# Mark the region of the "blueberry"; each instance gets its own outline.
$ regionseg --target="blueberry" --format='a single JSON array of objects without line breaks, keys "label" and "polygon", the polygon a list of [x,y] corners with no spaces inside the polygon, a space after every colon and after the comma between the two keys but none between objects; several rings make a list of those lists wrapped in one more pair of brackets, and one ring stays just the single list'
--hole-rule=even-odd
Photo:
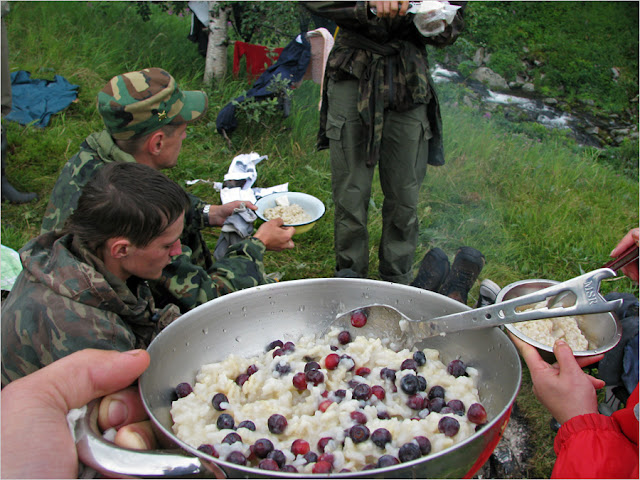
[{"label": "blueberry", "polygon": [[311,370],[319,370],[321,367],[319,363],[315,361],[311,361],[307,363],[306,362],[304,369],[304,371],[305,373]]},{"label": "blueberry", "polygon": [[274,434],[279,434],[283,432],[287,427],[288,423],[286,419],[283,415],[277,414],[272,414],[268,419],[268,427],[270,432]]},{"label": "blueberry", "polygon": [[466,371],[466,365],[460,359],[456,359],[451,361],[447,367],[448,373],[456,378],[460,376],[467,376]]},{"label": "blueberry", "polygon": [[433,399],[429,400],[429,402],[428,407],[431,412],[434,412],[439,413],[445,405],[445,402],[443,398],[439,397],[434,397]]},{"label": "blueberry", "polygon": [[360,443],[365,441],[370,437],[369,429],[363,425],[358,424],[353,426],[349,430],[349,435],[354,443]]},{"label": "blueberry", "polygon": [[196,449],[206,454],[217,458],[218,457],[218,453],[215,449],[213,445],[209,444],[202,444]]},{"label": "blueberry", "polygon": [[423,436],[415,436],[414,439],[418,445],[423,456],[429,454],[431,450],[431,443],[429,439],[427,437]]},{"label": "blueberry", "polygon": [[443,387],[438,385],[434,385],[429,391],[428,396],[427,398],[430,400],[437,397],[442,398],[444,399],[445,395],[445,391]]},{"label": "blueberry", "polygon": [[400,463],[400,461],[395,457],[391,455],[387,454],[385,454],[380,457],[377,462],[377,468],[382,468],[384,467],[396,465]]},{"label": "blueberry", "polygon": [[226,459],[228,462],[240,465],[244,465],[243,466],[247,464],[247,460],[246,458],[241,452],[237,451],[234,451],[230,452]]},{"label": "blueberry", "polygon": [[268,454],[274,450],[274,446],[272,442],[268,439],[264,438],[259,438],[254,444],[252,449],[255,455],[259,458],[266,458]]},{"label": "blueberry", "polygon": [[275,371],[279,373],[281,376],[286,374],[290,372],[291,368],[289,364],[283,363],[277,363],[275,367]]},{"label": "blueberry", "polygon": [[420,458],[422,454],[420,448],[417,444],[413,442],[408,442],[410,443],[406,443],[400,447],[398,455],[401,462],[408,462]]},{"label": "blueberry", "polygon": [[258,464],[258,468],[261,469],[265,470],[276,471],[280,470],[280,468],[275,460],[266,458],[263,458]]},{"label": "blueberry", "polygon": [[224,413],[218,417],[216,424],[219,430],[228,429],[233,429],[234,427],[234,420],[232,416],[228,414]]},{"label": "blueberry", "polygon": [[313,370],[309,370],[305,373],[305,377],[306,381],[311,383],[316,386],[324,381],[324,375],[321,370],[315,369],[311,369]]},{"label": "blueberry", "polygon": [[465,411],[465,407],[463,402],[461,400],[455,399],[451,399],[447,404],[447,406],[451,408],[455,414],[460,415],[464,415]]},{"label": "blueberry", "polygon": [[438,430],[446,436],[452,437],[458,433],[460,426],[459,422],[454,418],[449,416],[445,416],[440,419],[438,426]]},{"label": "blueberry", "polygon": [[238,424],[237,428],[245,428],[252,431],[256,431],[256,427],[253,421],[248,420],[244,420]]},{"label": "blueberry", "polygon": [[281,467],[281,471],[285,472],[294,473],[298,473],[298,472],[297,468],[292,465],[285,465]]},{"label": "blueberry", "polygon": [[248,374],[244,373],[239,375],[238,376],[235,381],[235,383],[241,387],[249,378],[250,377]]},{"label": "blueberry", "polygon": [[400,385],[401,388],[406,394],[411,395],[415,394],[418,390],[419,385],[417,376],[410,374],[401,378]]},{"label": "blueberry", "polygon": [[283,346],[283,342],[280,340],[276,340],[267,345],[266,350],[267,352],[272,350],[276,348],[280,348]]},{"label": "blueberry", "polygon": [[214,408],[218,411],[222,411],[226,409],[222,407],[221,408],[221,403],[228,403],[228,399],[225,394],[221,393],[217,393],[213,396],[212,400],[212,404]]},{"label": "blueberry", "polygon": [[318,456],[315,452],[311,451],[310,451],[303,455],[303,457],[307,463],[305,464],[313,463],[317,462],[318,458]]},{"label": "blueberry", "polygon": [[400,367],[401,370],[413,370],[417,372],[417,366],[418,368],[417,362],[413,359],[407,359],[402,362],[402,363]]},{"label": "blueberry", "polygon": [[372,393],[371,387],[367,384],[361,383],[356,386],[353,390],[353,398],[357,400],[362,400],[366,401],[371,397]]},{"label": "blueberry", "polygon": [[417,351],[413,354],[413,358],[416,362],[418,366],[423,366],[426,362],[426,357],[423,351]]},{"label": "blueberry", "polygon": [[267,458],[269,458],[275,460],[279,467],[283,468],[286,462],[286,457],[284,453],[280,450],[275,449],[268,453]]},{"label": "blueberry", "polygon": [[222,443],[230,444],[230,445],[237,442],[242,442],[242,439],[240,435],[235,432],[230,432],[232,433],[227,434],[222,441]]},{"label": "blueberry", "polygon": [[378,428],[372,432],[371,437],[372,442],[377,446],[384,449],[386,444],[392,442],[392,435],[387,429],[383,428]]},{"label": "blueberry", "polygon": [[380,372],[380,376],[382,379],[386,379],[392,382],[395,382],[396,378],[396,371],[392,369],[385,367],[383,368],[382,368]]},{"label": "blueberry", "polygon": [[425,378],[423,376],[419,375],[417,376],[418,382],[418,391],[426,391],[427,386],[427,382]]},{"label": "blueberry", "polygon": [[178,384],[175,389],[175,392],[178,398],[182,398],[188,396],[193,390],[190,384],[185,382]]}]

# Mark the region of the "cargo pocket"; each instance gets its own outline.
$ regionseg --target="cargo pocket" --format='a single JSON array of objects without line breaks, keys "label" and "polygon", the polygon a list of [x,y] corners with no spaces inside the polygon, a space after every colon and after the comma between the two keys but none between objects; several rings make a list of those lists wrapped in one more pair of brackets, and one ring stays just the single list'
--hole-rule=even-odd
[{"label": "cargo pocket", "polygon": [[331,140],[340,141],[342,136],[342,130],[344,126],[346,120],[342,117],[334,117],[329,114],[327,118],[326,131],[326,136]]}]

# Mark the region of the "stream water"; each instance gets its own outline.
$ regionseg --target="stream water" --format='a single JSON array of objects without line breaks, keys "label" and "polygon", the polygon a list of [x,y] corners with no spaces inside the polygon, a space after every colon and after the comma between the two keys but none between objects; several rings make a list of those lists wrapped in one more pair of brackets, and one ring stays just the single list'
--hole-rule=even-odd
[{"label": "stream water", "polygon": [[505,114],[506,118],[511,118],[515,121],[526,121],[539,123],[549,128],[568,130],[580,145],[598,147],[603,147],[603,141],[595,134],[601,130],[611,130],[629,128],[629,125],[621,125],[612,120],[603,120],[575,111],[568,113],[545,103],[534,95],[526,96],[524,91],[520,96],[509,93],[497,92],[493,91],[480,82],[464,78],[457,72],[438,66],[431,72],[435,83],[450,82],[464,84],[474,92],[480,102],[487,104],[498,104],[507,107]]}]

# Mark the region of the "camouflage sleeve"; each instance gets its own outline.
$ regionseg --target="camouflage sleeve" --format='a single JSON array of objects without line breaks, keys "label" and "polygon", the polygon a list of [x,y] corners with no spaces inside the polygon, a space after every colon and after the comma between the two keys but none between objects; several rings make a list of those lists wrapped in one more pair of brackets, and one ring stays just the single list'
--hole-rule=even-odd
[{"label": "camouflage sleeve", "polygon": [[263,284],[268,283],[263,262],[263,256],[266,249],[263,243],[253,237],[241,241],[231,246],[224,258],[214,263],[207,271],[191,263],[190,250],[183,246],[183,253],[173,259],[172,263],[165,267],[161,278],[154,286],[154,295],[160,290],[171,297],[167,301],[176,304],[184,312],[217,297],[239,290]]},{"label": "camouflage sleeve", "polygon": [[2,386],[37,370],[63,357],[81,349],[90,348],[125,351],[134,348],[136,343],[135,337],[129,328],[115,315],[74,302],[70,299],[29,287],[28,281],[23,278],[17,282],[12,292],[2,305],[2,363],[1,372]]},{"label": "camouflage sleeve", "polygon": [[101,160],[85,150],[81,150],[78,154],[73,157],[64,165],[52,191],[43,219],[40,232],[41,234],[62,228],[66,220],[73,212],[77,207],[78,201],[83,187],[93,176],[97,170],[103,164]]}]

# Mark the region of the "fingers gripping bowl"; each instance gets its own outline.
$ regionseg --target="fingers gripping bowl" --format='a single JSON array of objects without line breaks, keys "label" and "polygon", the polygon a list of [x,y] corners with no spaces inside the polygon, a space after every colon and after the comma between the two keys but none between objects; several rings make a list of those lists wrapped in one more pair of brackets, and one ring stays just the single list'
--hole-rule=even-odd
[{"label": "fingers gripping bowl", "polygon": [[260,198],[255,204],[257,208],[256,213],[258,217],[264,221],[268,221],[271,217],[271,212],[280,207],[281,210],[287,206],[296,206],[303,211],[299,221],[294,219],[288,223],[287,218],[283,218],[285,221],[285,226],[294,226],[296,235],[308,232],[325,213],[325,207],[322,201],[311,195],[299,192],[285,192],[283,193],[274,193]]},{"label": "fingers gripping bowl", "polygon": [[[574,356],[579,357],[591,356],[607,352],[616,346],[620,340],[622,333],[622,327],[613,313],[600,313],[587,315],[578,315],[574,317],[559,317],[552,321],[559,323],[552,324],[550,319],[512,324],[506,324],[505,328],[512,334],[521,340],[537,348],[542,358],[551,363],[556,361],[553,352],[553,337],[561,338],[571,344],[571,338],[575,333],[568,330],[572,327],[569,323],[560,324],[566,319],[575,323],[582,337],[582,345],[581,349],[574,347]],[[516,281],[504,288],[497,294],[496,303],[507,301],[520,296],[535,292],[559,283],[557,281],[541,279]]]}]

